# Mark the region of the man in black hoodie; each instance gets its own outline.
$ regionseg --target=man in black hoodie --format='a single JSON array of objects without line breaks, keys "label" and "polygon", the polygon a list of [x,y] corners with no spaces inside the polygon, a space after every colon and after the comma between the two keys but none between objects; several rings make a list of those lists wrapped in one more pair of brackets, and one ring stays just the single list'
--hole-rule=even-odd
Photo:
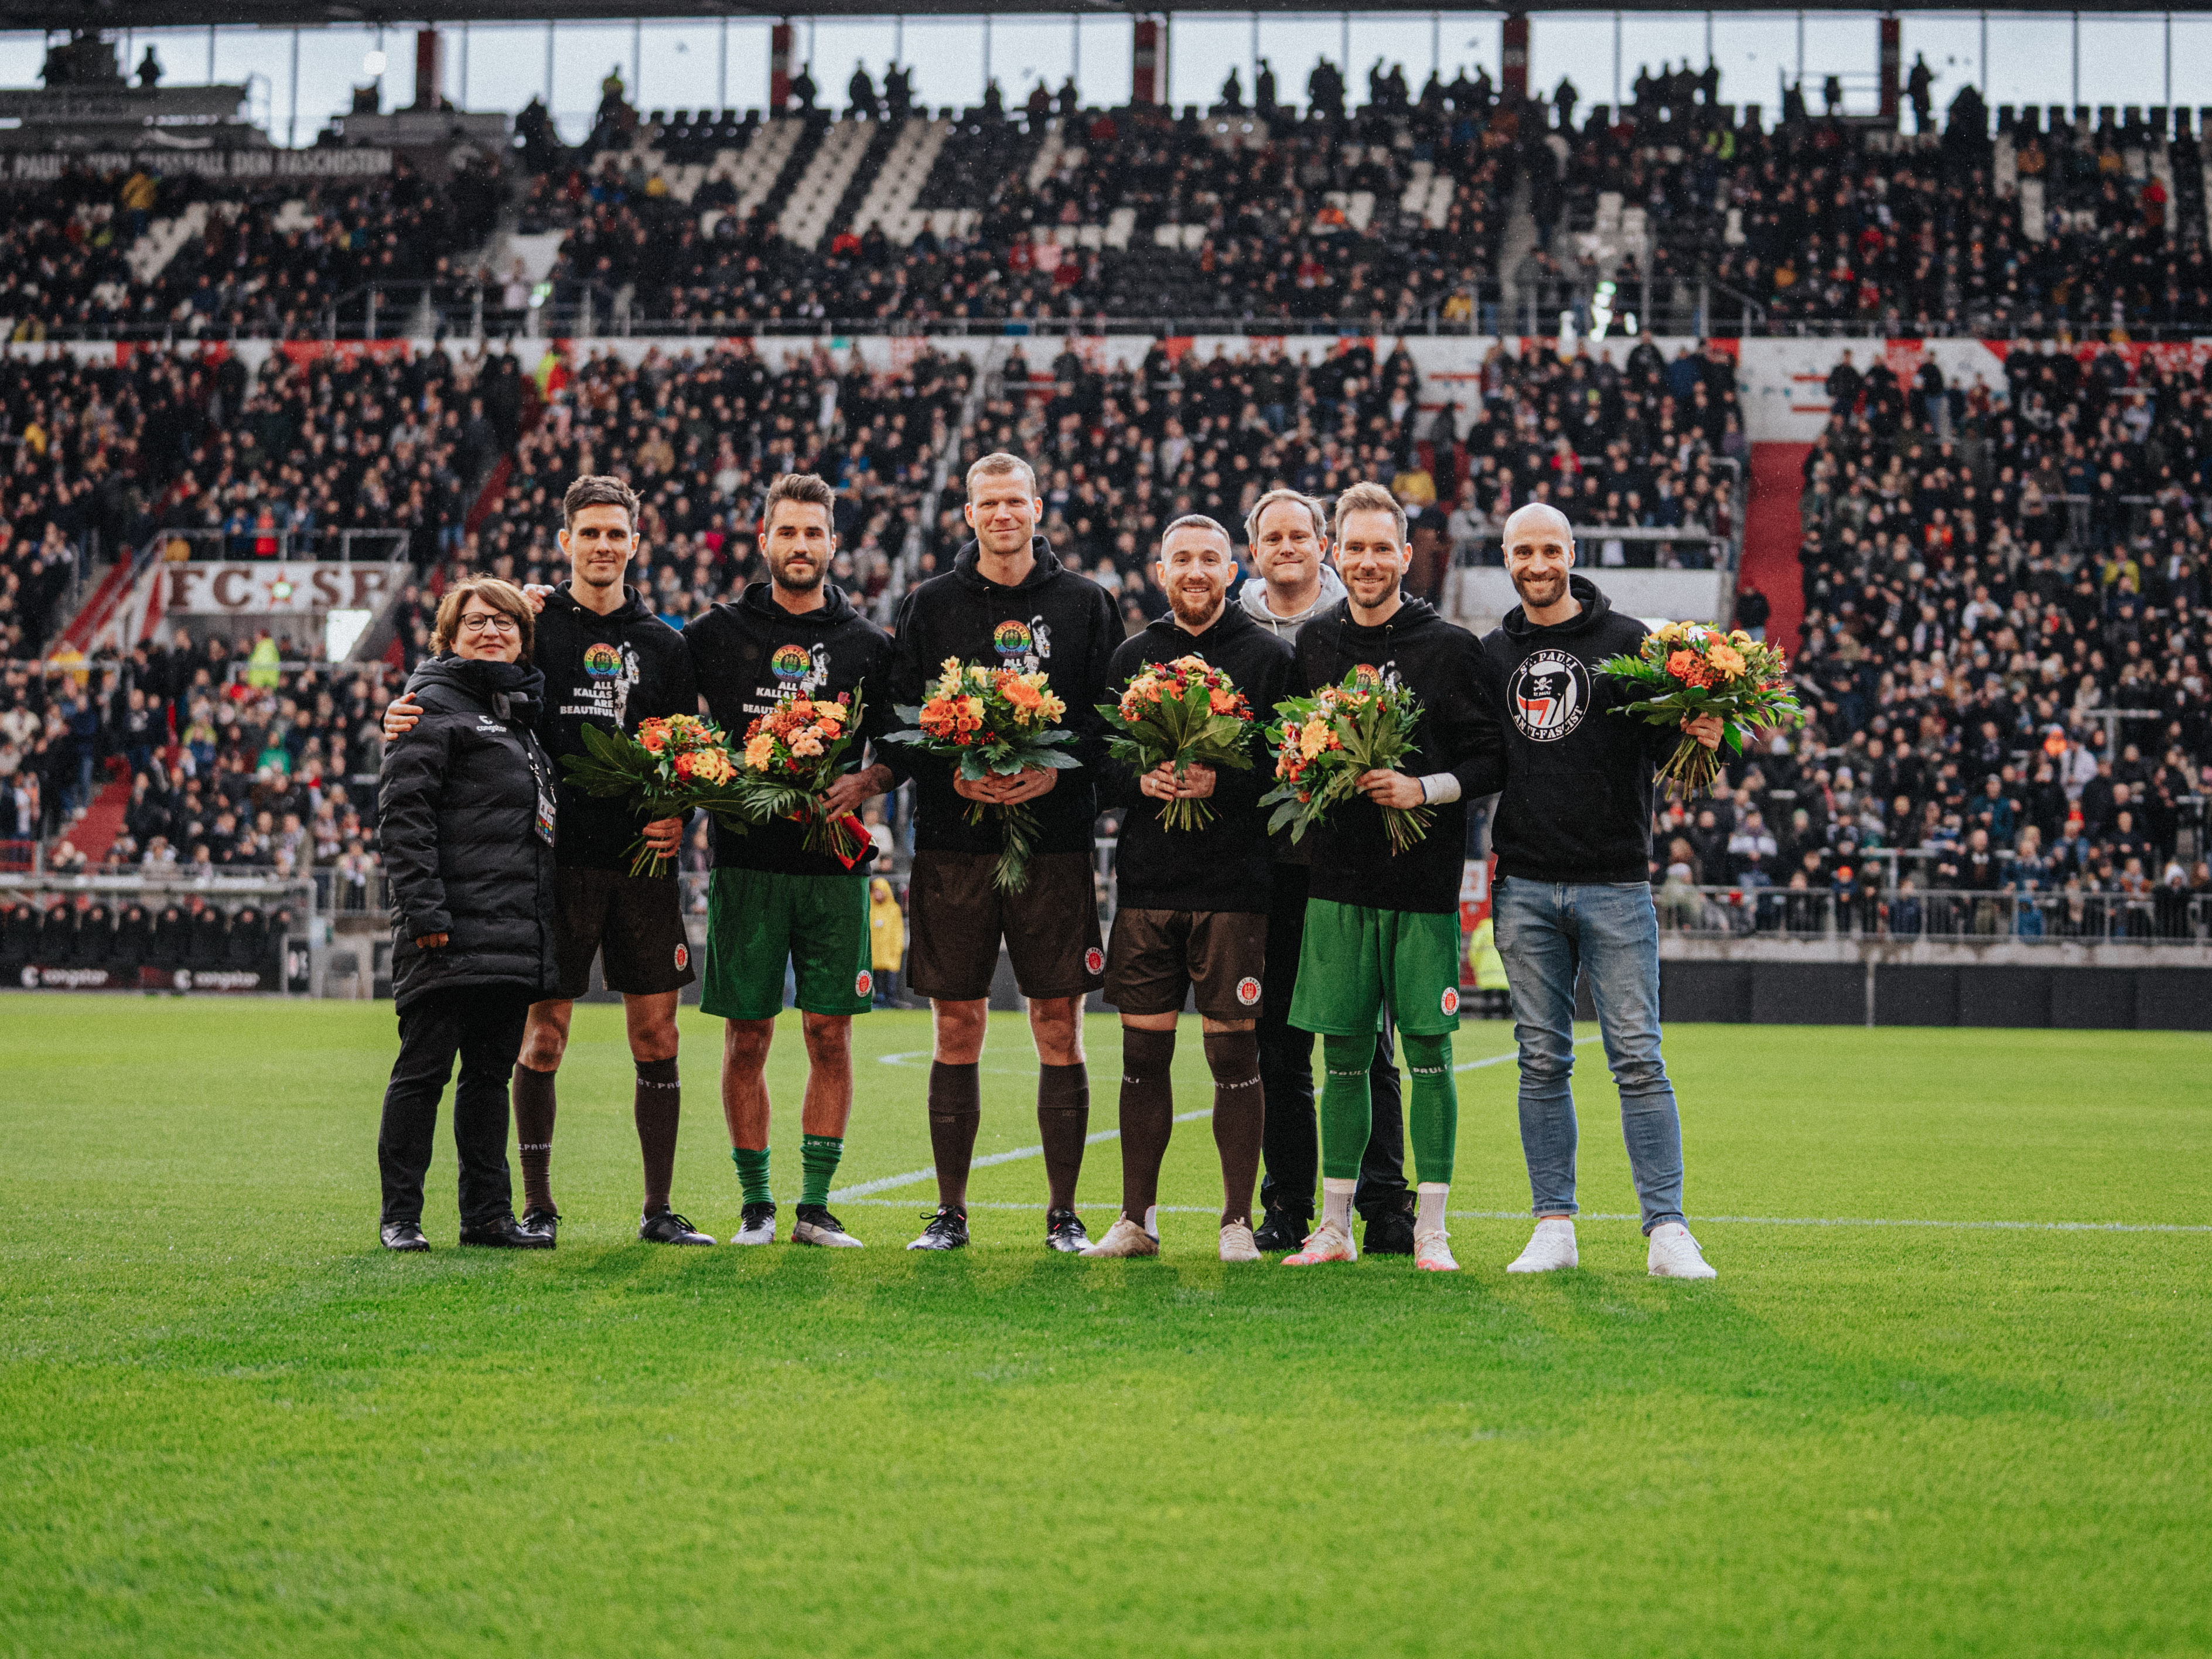
[{"label": "man in black hoodie", "polygon": [[[896,618],[890,691],[897,706],[919,706],[929,681],[948,658],[1045,673],[1066,707],[1080,766],[970,782],[946,761],[915,749],[902,751],[915,785],[915,857],[910,887],[910,987],[932,998],[935,1034],[927,1104],[939,1197],[938,1211],[911,1249],[953,1249],[967,1244],[966,1187],[980,1118],[979,1060],[1002,937],[1022,993],[1040,1060],[1037,1114],[1050,1194],[1046,1227],[1048,1248],[1074,1254],[1090,1241],[1073,1205],[1087,1133],[1089,1093],[1081,1027],[1085,997],[1103,986],[1104,961],[1092,876],[1095,777],[1106,728],[1094,707],[1104,696],[1109,661],[1124,631],[1110,594],[1064,568],[1036,528],[1043,509],[1032,469],[1017,456],[994,452],[969,468],[966,517],[977,538],[960,550],[953,568],[908,592]],[[1002,827],[994,814],[970,825],[965,813],[975,803],[1030,805],[1039,823],[1027,886],[1019,893],[998,892],[992,876],[1002,848]]]},{"label": "man in black hoodie", "polygon": [[[680,1109],[676,1013],[681,988],[694,979],[673,870],[658,878],[629,875],[630,847],[640,834],[663,856],[673,856],[683,826],[678,817],[647,824],[626,801],[591,796],[560,779],[554,921],[560,980],[555,995],[533,1004],[512,1086],[512,1105],[526,1193],[524,1225],[554,1237],[561,1218],[549,1186],[557,1071],[567,1047],[574,999],[588,991],[592,961],[600,956],[606,988],[622,993],[635,1074],[633,1108],[645,1178],[640,1239],[678,1244],[712,1244],[670,1205]],[[653,614],[643,594],[627,588],[623,577],[636,550],[637,496],[621,478],[594,474],[577,478],[565,492],[560,545],[573,564],[571,582],[527,592],[538,613],[534,659],[548,682],[538,738],[553,757],[583,753],[582,726],[628,733],[644,720],[697,712],[697,690],[683,637]],[[409,698],[389,705],[383,726],[388,741],[407,732],[420,712]]]},{"label": "man in black hoodie", "polygon": [[[774,1240],[775,1208],[769,1181],[770,1106],[763,1073],[790,965],[810,1066],[802,1112],[802,1184],[792,1242],[839,1249],[860,1246],[825,1206],[852,1107],[851,1017],[872,1006],[867,885],[875,847],[864,838],[853,862],[806,848],[804,823],[775,819],[736,836],[716,822],[701,1012],[726,1020],[722,1080],[724,1111],[744,1199],[736,1244],[763,1244]],[[860,708],[860,736],[878,741],[889,727],[890,636],[860,614],[826,576],[836,552],[834,490],[819,476],[789,473],[773,481],[763,504],[759,544],[771,577],[695,618],[684,630],[709,714],[740,749],[752,724],[792,696]],[[822,797],[825,815],[842,817],[890,785],[890,767],[853,764]]]},{"label": "man in black hoodie", "polygon": [[[1484,643],[1484,667],[1493,701],[1505,713],[1506,778],[1492,832],[1498,879],[1492,904],[1496,939],[1509,981],[1520,1048],[1519,1118],[1538,1223],[1529,1245],[1507,1271],[1534,1273],[1577,1265],[1574,1231],[1577,1129],[1571,1089],[1576,979],[1587,975],[1622,1106],[1624,1130],[1655,1277],[1714,1278],[1682,1218],[1683,1166],[1677,1105],[1661,1058],[1656,914],[1649,884],[1654,770],[1680,741],[1676,731],[1614,712],[1640,692],[1598,672],[1605,659],[1638,649],[1647,629],[1615,612],[1592,582],[1571,573],[1575,548],[1571,525],[1554,507],[1532,503],[1510,516],[1504,529],[1505,566],[1522,601]],[[1681,726],[1711,749],[1720,739],[1719,720],[1710,715]]]},{"label": "man in black hoodie", "polygon": [[[1163,537],[1157,571],[1172,612],[1117,648],[1109,669],[1109,697],[1146,668],[1194,658],[1225,673],[1254,715],[1246,730],[1249,769],[1160,765],[1141,774],[1109,757],[1102,768],[1103,796],[1127,810],[1117,845],[1118,902],[1106,966],[1106,998],[1119,1008],[1123,1031],[1120,1117],[1124,1181],[1121,1217],[1086,1256],[1157,1255],[1156,1187],[1175,1119],[1171,1065],[1182,1007],[1194,992],[1213,1091],[1212,1127],[1224,1178],[1218,1255],[1224,1261],[1259,1261],[1249,1215],[1264,1128],[1264,1097],[1255,1028],[1267,977],[1271,850],[1259,797],[1270,787],[1265,744],[1266,720],[1288,684],[1291,648],[1226,598],[1237,563],[1226,529],[1195,514],[1175,520]],[[1179,799],[1211,801],[1212,820],[1191,828],[1166,828],[1163,805]]]},{"label": "man in black hoodie", "polygon": [[[1498,788],[1501,744],[1481,672],[1482,647],[1423,600],[1406,599],[1400,586],[1411,562],[1405,512],[1385,487],[1360,482],[1338,496],[1334,531],[1347,598],[1304,626],[1297,640],[1295,682],[1310,693],[1345,681],[1405,687],[1419,700],[1412,745],[1422,773],[1375,769],[1359,777],[1358,794],[1337,805],[1310,833],[1316,845],[1291,1023],[1322,1036],[1326,1073],[1321,1106],[1323,1218],[1287,1267],[1356,1261],[1350,1209],[1372,1126],[1369,1074],[1382,1006],[1394,1013],[1413,1077],[1407,1116],[1418,1180],[1414,1257],[1419,1269],[1455,1271],[1444,1217],[1455,1147],[1456,1111],[1451,1039],[1458,1026],[1460,950],[1457,921],[1468,803]],[[1428,811],[1427,833],[1401,852],[1393,850],[1383,808]]]}]

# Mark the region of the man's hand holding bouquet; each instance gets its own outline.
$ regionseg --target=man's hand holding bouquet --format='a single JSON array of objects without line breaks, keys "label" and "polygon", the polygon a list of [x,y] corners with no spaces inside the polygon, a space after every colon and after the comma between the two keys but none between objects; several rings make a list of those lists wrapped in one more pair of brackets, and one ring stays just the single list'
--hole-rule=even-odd
[{"label": "man's hand holding bouquet", "polygon": [[1248,771],[1253,764],[1249,743],[1253,712],[1228,675],[1194,654],[1149,666],[1132,677],[1115,703],[1096,705],[1115,732],[1106,741],[1107,752],[1148,779],[1167,802],[1159,815],[1165,829],[1194,830],[1214,817],[1204,798],[1212,792],[1212,769],[1224,767]]},{"label": "man's hand holding bouquet", "polygon": [[1337,804],[1358,793],[1369,795],[1382,811],[1394,855],[1422,840],[1432,817],[1423,805],[1391,801],[1402,760],[1418,751],[1411,740],[1420,708],[1411,690],[1354,672],[1338,685],[1323,686],[1313,696],[1285,700],[1275,705],[1280,721],[1267,734],[1276,750],[1276,787],[1262,798],[1261,805],[1275,805],[1268,831],[1289,826],[1294,844]]},{"label": "man's hand holding bouquet", "polygon": [[1754,730],[1802,724],[1805,716],[1791,690],[1784,653],[1739,629],[1729,633],[1701,623],[1669,623],[1645,636],[1638,653],[1617,655],[1599,665],[1599,670],[1650,694],[1615,707],[1613,712],[1639,717],[1653,726],[1683,728],[1687,734],[1656,774],[1668,787],[1692,796],[1710,787],[1721,769],[1717,746],[1701,742],[1693,727],[1712,719],[1720,721],[1719,739],[1732,754],[1741,755],[1747,734]]},{"label": "man's hand holding bouquet", "polygon": [[[652,821],[679,820],[688,810],[704,810],[742,834],[750,817],[737,789],[739,769],[726,749],[722,731],[711,721],[694,716],[677,715],[641,721],[635,734],[610,733],[588,722],[580,728],[586,753],[562,756],[560,762],[569,781],[591,795],[602,798],[628,797]],[[630,874],[659,877],[669,870],[675,847],[649,834],[641,834],[630,847]]]},{"label": "man's hand holding bouquet", "polygon": [[842,693],[834,702],[793,694],[749,725],[744,736],[736,786],[737,798],[753,823],[783,817],[805,823],[805,850],[834,856],[849,870],[871,844],[866,827],[852,812],[834,813],[823,799],[843,771],[843,759],[855,740],[861,715],[861,704]]},{"label": "man's hand holding bouquet", "polygon": [[1043,672],[1024,673],[947,657],[922,703],[895,711],[909,726],[888,736],[886,741],[908,744],[954,763],[956,790],[969,801],[965,821],[980,824],[987,810],[996,813],[1003,827],[1003,847],[994,882],[1002,892],[1024,890],[1039,823],[1025,804],[1052,786],[1051,772],[1078,768],[1083,763],[1062,746],[1073,742],[1076,733],[1057,725],[1067,711]]}]

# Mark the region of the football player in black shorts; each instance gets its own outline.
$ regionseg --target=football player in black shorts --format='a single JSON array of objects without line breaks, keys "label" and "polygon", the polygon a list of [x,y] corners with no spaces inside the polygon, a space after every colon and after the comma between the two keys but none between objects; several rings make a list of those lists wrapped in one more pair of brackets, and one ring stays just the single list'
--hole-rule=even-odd
[{"label": "football player in black shorts", "polygon": [[[561,1218],[549,1184],[557,1072],[568,1039],[574,999],[588,990],[592,957],[600,957],[605,986],[622,994],[635,1075],[633,1108],[643,1164],[644,1194],[639,1237],[647,1242],[706,1246],[715,1242],[670,1207],[680,1108],[677,1015],[679,991],[695,979],[675,876],[631,877],[629,848],[641,831],[655,850],[673,856],[684,826],[680,817],[645,823],[624,801],[589,797],[563,780],[558,786],[555,916],[560,994],[532,1006],[511,1094],[526,1194],[525,1227],[552,1237]],[[595,474],[577,478],[566,491],[559,544],[572,563],[572,580],[550,590],[528,590],[538,613],[535,659],[548,684],[540,741],[554,757],[582,752],[581,726],[629,732],[643,720],[697,712],[698,696],[690,655],[681,635],[654,615],[642,593],[627,589],[623,574],[637,550],[638,497],[621,478]],[[404,698],[389,705],[383,728],[388,739],[404,734],[421,712]]]},{"label": "football player in black shorts", "polygon": [[[1094,889],[1095,768],[1102,757],[1106,723],[1096,712],[1123,628],[1111,597],[1103,587],[1064,568],[1036,527],[1044,508],[1030,465],[1012,453],[992,453],[969,468],[967,520],[977,537],[958,552],[953,567],[908,592],[896,623],[890,689],[896,706],[920,705],[927,683],[948,658],[1048,674],[1052,691],[1065,702],[1081,766],[970,782],[945,760],[915,749],[901,750],[892,769],[909,769],[915,787],[915,856],[912,871],[909,987],[932,999],[934,1039],[927,1101],[939,1206],[910,1249],[953,1249],[967,1244],[966,1188],[980,1118],[978,1064],[986,1030],[988,1000],[1004,940],[1041,1062],[1036,1111],[1049,1188],[1046,1243],[1061,1253],[1079,1253],[1090,1241],[1073,1206],[1087,1133],[1090,1091],[1081,1033],[1085,998],[1103,985],[1104,955]],[[1025,889],[1000,893],[992,878],[1003,844],[996,816],[966,822],[972,802],[1030,805],[1040,824]]]}]

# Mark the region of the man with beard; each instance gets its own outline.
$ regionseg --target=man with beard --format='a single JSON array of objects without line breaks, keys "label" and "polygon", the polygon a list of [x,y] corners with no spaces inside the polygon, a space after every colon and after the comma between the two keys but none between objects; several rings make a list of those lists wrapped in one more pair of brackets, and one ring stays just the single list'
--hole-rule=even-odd
[{"label": "man with beard", "polygon": [[[1094,708],[1104,695],[1109,659],[1124,632],[1109,593],[1064,568],[1036,527],[1043,507],[1030,465],[1011,453],[992,453],[968,469],[966,518],[977,538],[960,550],[953,568],[910,590],[899,611],[890,681],[896,705],[920,705],[931,679],[948,659],[1045,673],[1066,707],[1081,766],[970,781],[942,757],[907,750],[915,787],[915,856],[911,877],[909,988],[932,998],[934,1036],[927,1106],[939,1203],[913,1249],[950,1250],[967,1245],[966,1188],[981,1112],[978,1065],[986,1029],[988,1000],[1003,939],[1041,1061],[1036,1111],[1049,1187],[1047,1247],[1075,1254],[1090,1241],[1073,1206],[1087,1131],[1089,1091],[1080,1024],[1085,996],[1103,985],[1104,960],[1093,885],[1094,781],[1106,727]],[[1039,826],[1024,889],[1002,893],[994,883],[1004,831],[995,814],[969,823],[970,806],[1030,805]]]},{"label": "man with beard", "polygon": [[[1266,983],[1270,855],[1260,799],[1270,785],[1265,744],[1266,716],[1285,691],[1291,650],[1226,599],[1236,565],[1227,532],[1212,518],[1188,514],[1168,526],[1155,568],[1172,613],[1124,642],[1114,654],[1106,676],[1110,696],[1146,668],[1194,657],[1224,673],[1255,714],[1247,731],[1250,769],[1160,765],[1141,774],[1109,759],[1102,769],[1102,794],[1126,809],[1117,849],[1118,902],[1106,965],[1106,998],[1121,1011],[1123,1059],[1120,1106],[1123,1172],[1122,1214],[1085,1256],[1121,1257],[1158,1254],[1158,1177],[1175,1121],[1171,1071],[1180,1011],[1194,993],[1213,1089],[1212,1127],[1224,1179],[1218,1252],[1224,1261],[1259,1261],[1249,1217],[1265,1118],[1255,1022]],[[1161,821],[1165,802],[1210,800],[1212,821],[1190,829],[1167,829]]]},{"label": "man with beard", "polygon": [[[1620,1095],[1625,1139],[1640,1203],[1652,1277],[1715,1278],[1682,1218],[1683,1164],[1677,1104],[1660,1054],[1658,923],[1649,884],[1653,773],[1680,741],[1675,732],[1613,712],[1639,692],[1598,672],[1606,658],[1638,650],[1646,629],[1614,611],[1592,582],[1571,573],[1576,547],[1568,520],[1540,502],[1515,512],[1504,528],[1505,566],[1522,601],[1484,642],[1482,666],[1493,699],[1505,713],[1506,776],[1492,834],[1498,877],[1493,896],[1494,936],[1507,973],[1519,1047],[1519,1118],[1537,1220],[1532,1241],[1508,1272],[1540,1273],[1578,1265],[1574,1225],[1577,1130],[1571,1095],[1575,988],[1578,974],[1590,984],[1609,1064]],[[1709,714],[1680,726],[1710,750],[1718,745],[1722,722]]]},{"label": "man with beard", "polygon": [[[875,847],[863,835],[853,861],[805,848],[803,823],[775,819],[736,836],[716,823],[701,1012],[726,1019],[722,1084],[724,1110],[744,1200],[735,1244],[767,1244],[776,1233],[769,1157],[769,1102],[763,1074],[789,963],[810,1063],[802,1109],[802,1188],[791,1239],[795,1244],[858,1248],[825,1205],[852,1108],[851,1018],[873,1006],[866,888]],[[824,579],[836,554],[832,487],[814,474],[778,477],[767,493],[758,541],[770,578],[703,613],[684,630],[709,714],[738,747],[752,723],[794,695],[833,706],[842,696],[859,706],[858,733],[874,739],[888,729],[890,638]],[[824,817],[842,817],[890,786],[890,767],[856,763],[820,797]]]},{"label": "man with beard", "polygon": [[[592,797],[562,778],[558,786],[555,921],[559,994],[532,1005],[510,1094],[526,1197],[523,1226],[553,1238],[561,1218],[549,1185],[557,1073],[568,1041],[574,1000],[588,990],[592,959],[600,957],[606,988],[621,993],[635,1073],[634,1113],[645,1175],[641,1240],[696,1246],[714,1243],[669,1206],[680,1109],[676,1013],[680,989],[694,979],[673,869],[659,878],[629,875],[630,847],[641,831],[653,850],[673,860],[684,823],[676,817],[646,824],[625,801]],[[653,614],[644,594],[627,589],[623,576],[641,546],[636,532],[639,498],[620,477],[593,474],[575,479],[564,495],[559,546],[573,565],[570,582],[526,592],[538,617],[533,660],[546,678],[545,713],[537,735],[552,757],[583,753],[583,726],[628,733],[647,719],[696,713],[698,694],[682,637]],[[390,703],[382,725],[388,742],[412,729],[422,711],[410,697]]]},{"label": "man with beard", "polygon": [[[1406,688],[1418,700],[1413,747],[1426,773],[1371,769],[1357,780],[1358,791],[1309,832],[1316,846],[1291,1024],[1322,1037],[1326,1075],[1320,1111],[1323,1201],[1322,1220],[1286,1267],[1357,1261],[1349,1221],[1360,1160],[1371,1133],[1369,1073],[1383,1007],[1394,1012],[1412,1074],[1408,1119],[1418,1182],[1413,1258],[1421,1270],[1456,1271],[1444,1219],[1457,1133],[1451,1040],[1459,1023],[1460,943],[1457,918],[1468,803],[1498,788],[1499,738],[1481,674],[1482,649],[1472,636],[1401,590],[1411,558],[1405,513],[1386,487],[1359,482],[1340,494],[1335,507],[1336,556],[1348,596],[1299,631],[1294,682],[1308,692],[1345,681]],[[1382,808],[1427,809],[1431,818],[1421,840],[1395,851]]]},{"label": "man with beard", "polygon": [[[1313,1078],[1313,1036],[1289,1023],[1308,898],[1311,847],[1282,832],[1273,838],[1267,950],[1269,969],[1257,1032],[1266,1105],[1265,1169],[1261,1196],[1265,1215],[1255,1239],[1262,1251],[1296,1251],[1310,1230],[1320,1162]],[[1238,596],[1240,606],[1255,622],[1287,644],[1304,623],[1345,599],[1345,586],[1328,563],[1327,519],[1321,504],[1293,489],[1278,489],[1260,496],[1247,518],[1248,544],[1258,580],[1247,580]],[[1369,1073],[1373,1127],[1361,1161],[1353,1206],[1368,1222],[1363,1247],[1370,1253],[1409,1255],[1413,1250],[1413,1198],[1405,1183],[1402,1098],[1395,1053],[1395,1031],[1386,1011]],[[1272,718],[1273,708],[1254,701],[1255,712],[1263,721]]]}]

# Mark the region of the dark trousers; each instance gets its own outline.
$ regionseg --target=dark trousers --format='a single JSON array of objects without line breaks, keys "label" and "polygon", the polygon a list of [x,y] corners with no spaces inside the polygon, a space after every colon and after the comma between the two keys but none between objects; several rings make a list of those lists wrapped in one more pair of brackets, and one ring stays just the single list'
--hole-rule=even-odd
[{"label": "dark trousers", "polygon": [[465,1227],[490,1223],[512,1213],[512,1188],[507,1156],[509,1079],[520,1048],[532,994],[526,987],[504,985],[443,989],[413,1002],[398,1014],[401,1044],[385,1095],[378,1150],[382,1192],[382,1221],[421,1223],[424,1181],[432,1160],[438,1106],[458,1053],[461,1069],[454,1093],[453,1130],[459,1158],[459,1216]]},{"label": "dark trousers", "polygon": [[[1265,1000],[1257,1030],[1265,1108],[1263,1207],[1285,1207],[1311,1215],[1319,1171],[1319,1145],[1312,1064],[1315,1036],[1288,1024],[1303,938],[1309,882],[1309,866],[1277,863],[1273,869],[1273,890],[1268,923]],[[1370,1076],[1372,1113],[1370,1137],[1363,1155],[1355,1203],[1361,1215],[1370,1216],[1401,1201],[1407,1189],[1404,1174],[1405,1146],[1400,1075],[1395,1061],[1395,1026],[1386,1009]]]}]

